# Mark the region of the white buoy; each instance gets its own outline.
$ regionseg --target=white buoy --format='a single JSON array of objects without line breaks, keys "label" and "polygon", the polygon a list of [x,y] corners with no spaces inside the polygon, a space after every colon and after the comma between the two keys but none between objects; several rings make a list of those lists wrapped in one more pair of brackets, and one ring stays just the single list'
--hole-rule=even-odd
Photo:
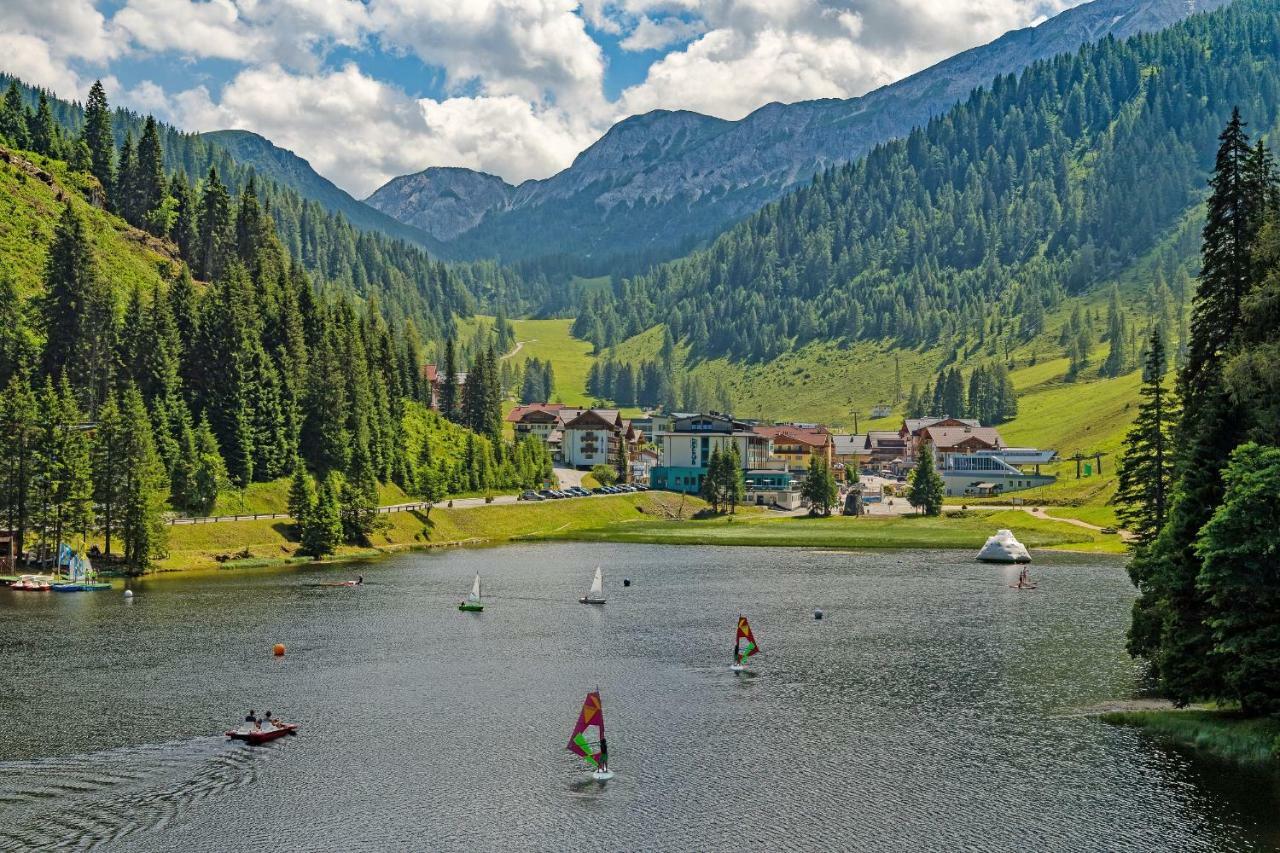
[{"label": "white buoy", "polygon": [[132,598],[134,594],[132,590],[126,589],[124,592],[124,598]]}]

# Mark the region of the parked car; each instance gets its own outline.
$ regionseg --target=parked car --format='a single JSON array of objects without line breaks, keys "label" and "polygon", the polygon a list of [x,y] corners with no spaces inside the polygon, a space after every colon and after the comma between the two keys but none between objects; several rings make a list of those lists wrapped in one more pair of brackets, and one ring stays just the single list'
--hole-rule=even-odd
[{"label": "parked car", "polygon": [[550,499],[554,498],[553,490],[548,489],[543,489],[537,493],[543,500]]},{"label": "parked car", "polygon": [[593,495],[600,495],[607,494],[606,488],[602,486],[593,488],[591,491]]},{"label": "parked car", "polygon": [[525,501],[542,501],[546,499],[536,492],[531,490],[523,492],[519,495],[518,500]]},{"label": "parked car", "polygon": [[589,496],[590,492],[584,488],[580,486],[573,486],[569,491],[573,494],[577,496]]}]

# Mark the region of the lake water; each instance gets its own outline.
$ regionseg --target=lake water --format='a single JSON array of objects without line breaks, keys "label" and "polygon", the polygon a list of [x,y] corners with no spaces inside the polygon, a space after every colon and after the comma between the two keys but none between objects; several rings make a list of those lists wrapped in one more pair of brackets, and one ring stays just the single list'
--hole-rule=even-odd
[{"label": "lake water", "polygon": [[[152,851],[435,850],[839,850],[982,851],[1280,850],[1280,791],[1275,780],[1162,747],[1133,730],[1103,725],[1081,709],[1136,692],[1141,672],[1122,650],[1132,591],[1118,560],[1037,554],[1035,592],[1008,588],[1017,569],[976,564],[968,552],[807,552],[798,550],[549,544],[403,555],[358,567],[230,572],[138,582],[131,602],[119,594],[0,593],[0,850],[75,847]],[[585,692],[602,689],[615,780],[600,787],[564,747]],[[301,735],[253,749],[219,736],[252,707],[300,723]],[[738,612],[748,614],[762,649],[750,678],[728,672]],[[453,607],[478,569],[486,580],[485,613],[461,614]],[[578,605],[597,563],[606,566],[606,607]],[[315,584],[358,572],[367,578],[363,589],[322,588]]]}]

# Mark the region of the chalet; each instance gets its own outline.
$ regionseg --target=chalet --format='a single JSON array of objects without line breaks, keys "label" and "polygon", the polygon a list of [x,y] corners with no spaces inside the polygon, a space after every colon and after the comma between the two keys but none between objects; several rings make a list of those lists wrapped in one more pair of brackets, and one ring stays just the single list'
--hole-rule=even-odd
[{"label": "chalet", "polygon": [[926,442],[932,445],[936,454],[943,457],[955,453],[973,453],[979,451],[999,450],[1005,444],[995,428],[964,424],[956,426],[937,424],[923,428],[919,433],[916,452],[919,452],[919,446]]},{"label": "chalet", "polygon": [[898,434],[905,442],[905,460],[913,463],[919,448],[922,432],[931,427],[969,427],[978,428],[980,424],[979,420],[947,417],[936,417],[910,418],[904,420]]},{"label": "chalet", "polygon": [[772,457],[794,468],[807,468],[811,459],[816,458],[822,459],[829,466],[834,463],[834,443],[832,435],[826,428],[819,425],[781,424],[783,425],[758,425],[752,428],[754,432],[769,439],[772,444]]},{"label": "chalet", "polygon": [[[429,384],[432,390],[431,407],[439,409],[439,394],[444,382],[444,376],[435,364],[427,364],[422,366],[422,376]],[[455,382],[459,389],[465,384],[467,373],[458,371],[455,375]]]},{"label": "chalet", "polygon": [[516,406],[507,414],[506,421],[512,425],[516,440],[521,440],[529,435],[535,435],[546,444],[549,440],[552,432],[561,428],[564,423],[563,417],[575,417],[583,411],[579,409],[569,409],[562,404],[536,403]]},{"label": "chalet", "polygon": [[870,461],[870,450],[867,444],[867,436],[863,434],[840,434],[832,433],[833,446],[832,450],[834,462],[833,466],[838,471],[845,472],[845,479],[851,479],[851,472],[855,472]]},{"label": "chalet", "polygon": [[866,435],[866,448],[868,461],[874,466],[889,466],[896,462],[900,463],[906,459],[908,441],[898,432],[869,430]]},{"label": "chalet", "polygon": [[560,455],[564,464],[578,469],[588,469],[596,465],[612,465],[618,460],[620,449],[629,455],[629,445],[634,442],[634,431],[617,410],[603,409],[589,409],[580,411],[572,418],[562,418],[562,437]]}]

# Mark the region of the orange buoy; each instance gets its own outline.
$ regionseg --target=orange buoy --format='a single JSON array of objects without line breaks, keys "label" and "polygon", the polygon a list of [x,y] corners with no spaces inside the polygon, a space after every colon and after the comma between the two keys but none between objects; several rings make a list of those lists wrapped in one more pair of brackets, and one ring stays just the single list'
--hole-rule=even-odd
[{"label": "orange buoy", "polygon": [[275,656],[279,657],[285,655],[286,649],[285,645],[281,643],[276,643],[273,650]]}]

